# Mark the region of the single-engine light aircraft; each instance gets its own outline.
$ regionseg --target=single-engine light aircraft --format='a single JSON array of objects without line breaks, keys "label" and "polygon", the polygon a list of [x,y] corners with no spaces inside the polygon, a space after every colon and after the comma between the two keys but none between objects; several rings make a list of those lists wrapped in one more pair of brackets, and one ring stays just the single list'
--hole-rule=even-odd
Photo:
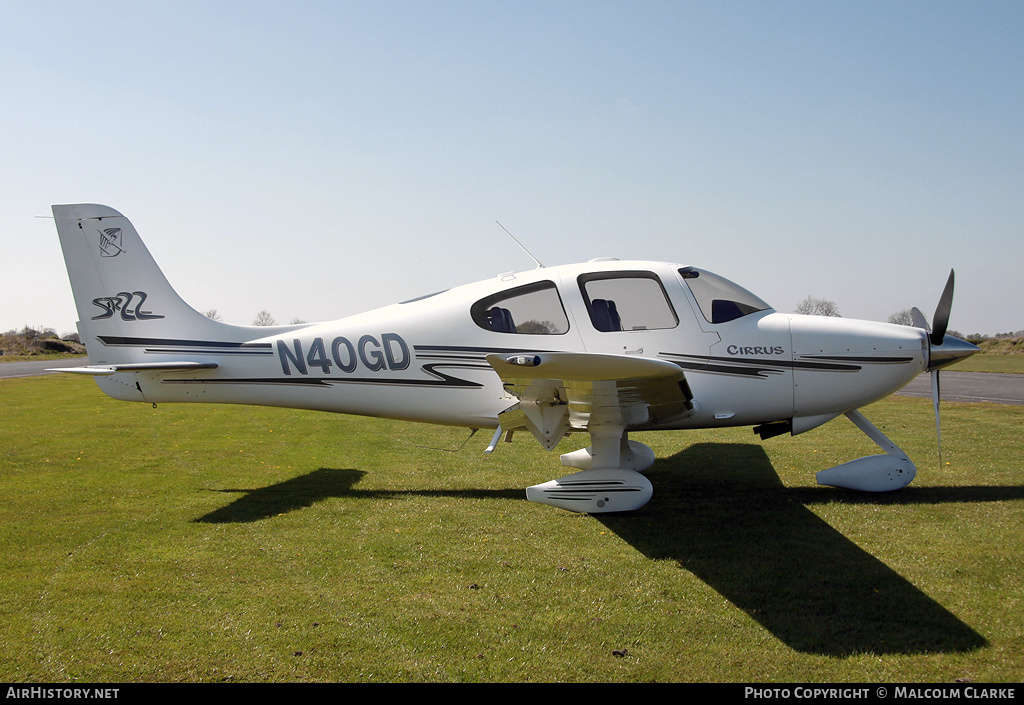
[{"label": "single-engine light aircraft", "polygon": [[646,505],[654,489],[643,473],[656,460],[651,449],[627,436],[632,431],[752,426],[762,439],[782,434],[801,434],[844,414],[885,452],[817,472],[819,484],[875,492],[902,489],[917,473],[911,460],[858,410],[895,392],[923,371],[931,371],[938,425],[938,370],[978,351],[973,345],[946,334],[953,288],[952,271],[930,326],[915,308],[915,327],[850,319],[778,313],[754,294],[711,272],[681,264],[607,259],[508,274],[330,322],[273,327],[237,326],[214,321],[191,308],[174,291],[129,220],[106,205],[83,204],[52,206],[78,312],[80,336],[88,351],[88,366],[60,370],[93,376],[102,390],[115,399],[143,402],[194,402],[268,405],[496,430],[485,452],[492,452],[503,434],[525,429],[548,451],[570,433],[588,433],[591,446],[560,456],[572,474],[526,489],[527,499],[582,513],[630,511]]}]

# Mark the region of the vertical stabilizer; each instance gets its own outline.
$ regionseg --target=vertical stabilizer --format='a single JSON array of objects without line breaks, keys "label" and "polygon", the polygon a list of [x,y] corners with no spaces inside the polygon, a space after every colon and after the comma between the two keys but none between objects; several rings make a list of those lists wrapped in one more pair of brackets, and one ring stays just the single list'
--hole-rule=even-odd
[{"label": "vertical stabilizer", "polygon": [[253,336],[249,329],[216,322],[197,312],[181,299],[171,286],[129,220],[110,207],[92,204],[56,205],[52,208],[79,316],[78,329],[92,364],[134,363],[161,359],[147,354],[134,341],[225,339],[242,340]]}]

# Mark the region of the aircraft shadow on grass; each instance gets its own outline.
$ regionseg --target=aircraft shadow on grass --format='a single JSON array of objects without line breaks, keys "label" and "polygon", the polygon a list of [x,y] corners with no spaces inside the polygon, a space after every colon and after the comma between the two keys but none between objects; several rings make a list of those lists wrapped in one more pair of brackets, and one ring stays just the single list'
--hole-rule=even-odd
[{"label": "aircraft shadow on grass", "polygon": [[[970,651],[987,645],[985,639],[930,597],[809,510],[806,505],[832,501],[872,503],[971,501],[973,489],[903,489],[898,494],[869,495],[826,488],[785,488],[760,444],[705,443],[692,446],[656,464],[647,474],[659,489],[643,516],[607,515],[596,518],[642,553],[656,559],[670,559],[699,578],[789,646],[802,652],[841,657],[860,653],[903,654]],[[1022,488],[1006,488],[1016,497],[1024,496]],[[987,499],[1006,499],[1000,495],[990,495]]]},{"label": "aircraft shadow on grass", "polygon": [[[706,583],[788,646],[802,652],[841,657],[862,653],[936,653],[969,651],[987,645],[984,638],[926,594],[815,515],[806,505],[825,502],[892,504],[991,501],[1024,498],[1024,487],[907,488],[895,494],[868,495],[823,488],[785,488],[760,444],[701,443],[659,461],[646,473],[658,489],[656,497],[640,512],[594,516],[645,556],[674,562]],[[326,498],[385,498],[405,495],[522,500],[521,488],[466,490],[355,490],[364,471],[324,468],[265,488],[216,490],[244,495],[195,521],[213,523],[253,522],[302,508]]]},{"label": "aircraft shadow on grass", "polygon": [[385,499],[406,495],[466,498],[523,499],[522,488],[498,490],[481,489],[445,490],[362,490],[353,489],[366,473],[355,469],[321,468],[313,472],[262,488],[238,488],[211,490],[217,492],[243,495],[227,505],[195,520],[204,523],[236,523],[253,522],[308,507],[321,500],[333,497],[338,498]]}]

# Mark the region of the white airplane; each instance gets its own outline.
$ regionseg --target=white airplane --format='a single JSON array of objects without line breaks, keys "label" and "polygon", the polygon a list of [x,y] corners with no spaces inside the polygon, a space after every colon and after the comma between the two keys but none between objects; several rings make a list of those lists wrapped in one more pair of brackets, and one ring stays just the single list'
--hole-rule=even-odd
[{"label": "white airplane", "polygon": [[486,452],[494,450],[502,434],[526,429],[549,451],[569,433],[589,433],[591,446],[560,457],[573,474],[526,489],[527,499],[578,512],[634,511],[649,501],[653,486],[641,473],[655,462],[651,449],[627,436],[632,431],[752,426],[763,439],[786,433],[799,435],[844,414],[886,452],[817,472],[818,484],[876,492],[903,488],[917,472],[907,456],[857,410],[897,391],[924,370],[932,371],[938,424],[938,370],[978,351],[973,345],[945,334],[952,296],[952,271],[935,314],[933,331],[915,309],[916,327],[847,319],[779,313],[750,292],[713,273],[681,264],[607,259],[507,274],[331,322],[273,327],[236,326],[217,322],[195,311],[175,293],[129,220],[108,206],[81,204],[52,206],[78,312],[80,337],[88,350],[89,366],[60,370],[93,376],[106,394],[125,401],[232,403],[307,409],[496,430]]}]

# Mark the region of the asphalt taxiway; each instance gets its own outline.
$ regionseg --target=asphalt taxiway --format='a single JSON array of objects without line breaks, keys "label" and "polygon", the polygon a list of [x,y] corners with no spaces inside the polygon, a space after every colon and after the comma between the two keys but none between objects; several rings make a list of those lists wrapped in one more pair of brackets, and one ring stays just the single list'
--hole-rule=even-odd
[{"label": "asphalt taxiway", "polygon": [[[1024,374],[960,372],[943,370],[940,374],[940,392],[943,401],[1024,405]],[[917,377],[897,393],[896,395],[932,398],[930,374],[926,373]]]}]

